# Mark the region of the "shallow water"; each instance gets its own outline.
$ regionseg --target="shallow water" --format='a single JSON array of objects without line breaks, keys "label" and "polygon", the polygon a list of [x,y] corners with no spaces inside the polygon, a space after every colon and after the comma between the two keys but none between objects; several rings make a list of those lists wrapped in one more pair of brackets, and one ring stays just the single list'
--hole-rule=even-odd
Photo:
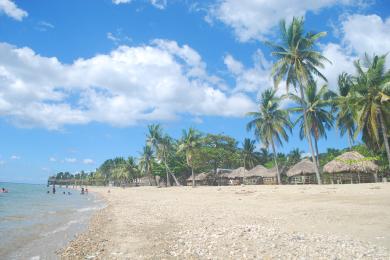
[{"label": "shallow water", "polygon": [[[55,251],[63,247],[78,233],[84,230],[89,219],[94,211],[103,207],[102,201],[97,199],[93,194],[84,195],[80,195],[79,190],[62,188],[57,187],[57,194],[46,194],[47,190],[52,190],[43,185],[0,183],[0,187],[4,187],[9,190],[9,193],[0,193],[0,259],[57,259]],[[71,191],[71,195],[67,194]]]}]

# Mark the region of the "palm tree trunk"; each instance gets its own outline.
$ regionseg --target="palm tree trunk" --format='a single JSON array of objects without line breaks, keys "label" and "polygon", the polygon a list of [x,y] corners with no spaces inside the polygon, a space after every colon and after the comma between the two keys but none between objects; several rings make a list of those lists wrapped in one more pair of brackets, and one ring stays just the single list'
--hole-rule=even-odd
[{"label": "palm tree trunk", "polygon": [[350,149],[352,151],[353,144],[352,133],[350,129],[348,129],[348,137]]},{"label": "palm tree trunk", "polygon": [[314,138],[315,148],[316,154],[317,166],[320,170],[319,152],[318,149],[318,141],[316,137],[312,137]]},{"label": "palm tree trunk", "polygon": [[277,160],[277,158],[275,146],[273,140],[271,140],[271,143],[273,151],[274,158],[275,164],[276,170],[277,168],[277,176],[278,184],[281,185],[282,183],[281,184],[281,179],[278,165]]},{"label": "palm tree trunk", "polygon": [[192,179],[192,187],[195,188],[196,183],[195,182],[194,171],[192,166],[191,165]]},{"label": "palm tree trunk", "polygon": [[387,128],[384,120],[383,115],[381,110],[379,110],[379,114],[380,120],[382,131],[384,142],[385,147],[388,159],[389,166],[390,168],[390,149],[388,139],[387,132]]},{"label": "palm tree trunk", "polygon": [[175,176],[171,171],[167,163],[166,162],[165,160],[164,163],[167,170],[171,176],[174,180],[177,186],[180,186],[180,184]]},{"label": "palm tree trunk", "polygon": [[[315,170],[317,179],[319,186],[321,183],[321,179],[318,166],[316,160],[316,156],[315,158],[314,151],[312,141],[307,122],[306,106],[305,104],[304,111],[304,118],[305,134],[308,141],[312,156],[312,159],[315,166]],[[303,88],[302,84],[301,83],[299,87],[300,89],[301,100],[305,100]]]}]

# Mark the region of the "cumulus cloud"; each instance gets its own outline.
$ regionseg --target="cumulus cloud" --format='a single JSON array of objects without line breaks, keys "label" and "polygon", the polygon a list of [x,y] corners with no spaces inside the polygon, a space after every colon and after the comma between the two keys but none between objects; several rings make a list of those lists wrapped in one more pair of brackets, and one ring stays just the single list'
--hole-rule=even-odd
[{"label": "cumulus cloud", "polygon": [[359,55],[363,55],[366,51],[370,54],[374,53],[379,54],[384,54],[390,51],[390,17],[383,19],[377,15],[351,15],[346,18],[342,23],[343,43],[349,51],[357,53]]},{"label": "cumulus cloud", "polygon": [[314,1],[310,0],[280,0],[276,1],[262,0],[220,0],[210,8],[208,19],[214,18],[222,22],[233,29],[235,34],[239,40],[244,42],[250,40],[263,40],[279,22],[282,19],[290,20],[294,16],[303,16],[308,12],[319,12],[321,9],[337,5],[358,5],[360,6],[368,2],[363,0],[318,0]]},{"label": "cumulus cloud", "polygon": [[77,161],[77,159],[75,158],[65,158],[65,160],[64,161],[68,163],[76,163]]},{"label": "cumulus cloud", "polygon": [[[327,78],[331,89],[337,90],[337,78],[340,73],[345,72],[352,74],[356,73],[352,62],[360,58],[366,53],[370,55],[377,54],[379,55],[384,54],[390,51],[390,18],[384,19],[376,15],[351,15],[346,17],[341,23],[340,31],[341,44],[331,43],[322,46],[322,52],[325,57],[332,61],[332,64],[326,64],[325,69],[321,70]],[[388,57],[387,62],[387,67],[390,68],[390,60]]]},{"label": "cumulus cloud", "polygon": [[28,16],[28,13],[25,11],[17,7],[17,6],[13,1],[9,0],[0,0],[0,13],[3,13],[12,18],[18,21],[21,21],[23,18]]},{"label": "cumulus cloud", "polygon": [[83,163],[87,165],[94,164],[95,163],[94,160],[87,158],[83,160]]},{"label": "cumulus cloud", "polygon": [[187,45],[179,46],[175,41],[155,40],[149,45],[132,47],[120,46],[108,54],[102,54],[89,58],[80,58],[70,64],[64,64],[54,57],[43,57],[29,48],[20,48],[4,43],[0,43],[0,82],[2,89],[0,96],[0,115],[5,117],[18,126],[29,127],[41,127],[56,129],[68,124],[86,124],[92,122],[107,123],[116,126],[128,126],[151,120],[172,120],[183,114],[190,114],[196,116],[208,115],[227,116],[241,116],[254,107],[252,100],[244,94],[239,92],[232,94],[222,89],[227,88],[221,79],[207,73],[205,64],[199,54]]},{"label": "cumulus cloud", "polygon": [[265,59],[263,54],[259,49],[255,54],[253,58],[254,62],[254,66],[251,68],[246,68],[240,61],[236,60],[233,56],[229,54],[224,57],[224,62],[227,67],[229,71],[233,76],[236,82],[234,92],[239,92],[243,91],[248,92],[257,92],[273,86],[273,82],[270,75],[271,68],[271,64]]}]

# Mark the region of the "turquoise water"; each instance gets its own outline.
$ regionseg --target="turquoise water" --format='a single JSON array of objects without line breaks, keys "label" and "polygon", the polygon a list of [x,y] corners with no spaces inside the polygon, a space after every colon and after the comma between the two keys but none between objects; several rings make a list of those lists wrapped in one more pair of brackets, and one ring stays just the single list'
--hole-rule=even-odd
[{"label": "turquoise water", "polygon": [[[43,185],[0,183],[0,188],[4,187],[9,190],[9,193],[0,193],[0,259],[57,259],[55,251],[63,247],[78,233],[83,231],[92,213],[103,206],[102,202],[92,194],[84,195],[80,195],[80,190],[56,187],[56,194],[51,193],[51,189]],[[46,194],[49,189],[50,194]],[[72,195],[67,195],[69,191]]]}]

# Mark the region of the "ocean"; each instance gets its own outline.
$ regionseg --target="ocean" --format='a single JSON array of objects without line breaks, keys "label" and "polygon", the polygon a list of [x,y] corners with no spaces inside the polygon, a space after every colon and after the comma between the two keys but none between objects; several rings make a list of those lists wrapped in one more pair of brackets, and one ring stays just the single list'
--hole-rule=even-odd
[{"label": "ocean", "polygon": [[[5,260],[12,259],[32,259],[36,260],[49,259],[58,259],[55,252],[63,247],[79,233],[85,229],[90,218],[94,211],[104,207],[103,201],[98,198],[93,194],[81,195],[79,190],[56,187],[56,194],[51,193],[51,187],[49,188],[44,185],[0,183],[0,188],[4,187],[9,190],[9,193],[0,193],[0,259]],[[49,189],[50,194],[46,194]],[[69,191],[72,195],[67,195]]]}]

